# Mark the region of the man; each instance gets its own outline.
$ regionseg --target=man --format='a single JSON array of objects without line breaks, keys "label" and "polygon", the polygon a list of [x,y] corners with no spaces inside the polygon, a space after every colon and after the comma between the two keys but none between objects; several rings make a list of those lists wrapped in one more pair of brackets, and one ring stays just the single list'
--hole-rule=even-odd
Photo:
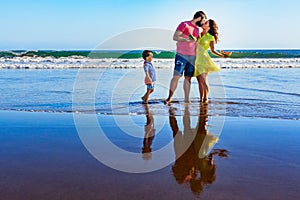
[{"label": "man", "polygon": [[184,88],[184,96],[185,102],[189,102],[189,96],[191,84],[191,79],[194,73],[194,69],[196,45],[196,41],[199,35],[199,26],[205,21],[206,17],[205,13],[203,11],[199,11],[194,14],[193,20],[181,22],[174,33],[173,40],[177,41],[177,47],[176,51],[175,64],[173,76],[170,83],[169,94],[168,98],[164,101],[165,105],[171,103],[173,95],[177,87],[178,82],[181,76],[185,76],[183,88]]}]

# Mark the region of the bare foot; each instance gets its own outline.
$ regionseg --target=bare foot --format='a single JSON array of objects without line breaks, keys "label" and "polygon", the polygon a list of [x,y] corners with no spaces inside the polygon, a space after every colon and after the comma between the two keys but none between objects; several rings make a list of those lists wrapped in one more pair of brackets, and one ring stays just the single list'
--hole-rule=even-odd
[{"label": "bare foot", "polygon": [[188,103],[187,104],[192,102],[189,100],[185,100],[184,103]]},{"label": "bare foot", "polygon": [[166,100],[168,99],[164,100],[164,104],[166,105],[170,105],[171,104],[171,100]]},{"label": "bare foot", "polygon": [[209,104],[208,103],[208,99],[205,100],[205,99],[199,102],[202,104],[205,105]]},{"label": "bare foot", "polygon": [[208,99],[203,99],[202,102],[204,103],[208,103]]},{"label": "bare foot", "polygon": [[141,96],[142,102],[142,104],[148,104],[148,101],[146,101],[144,95],[142,98]]}]

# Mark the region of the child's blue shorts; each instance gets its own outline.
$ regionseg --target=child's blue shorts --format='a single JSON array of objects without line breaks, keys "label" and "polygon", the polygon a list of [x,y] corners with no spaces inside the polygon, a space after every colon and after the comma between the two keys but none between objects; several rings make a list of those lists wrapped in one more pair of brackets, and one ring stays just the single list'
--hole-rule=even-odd
[{"label": "child's blue shorts", "polygon": [[154,88],[154,83],[153,84],[149,84],[145,85],[147,86],[147,90],[153,90]]}]

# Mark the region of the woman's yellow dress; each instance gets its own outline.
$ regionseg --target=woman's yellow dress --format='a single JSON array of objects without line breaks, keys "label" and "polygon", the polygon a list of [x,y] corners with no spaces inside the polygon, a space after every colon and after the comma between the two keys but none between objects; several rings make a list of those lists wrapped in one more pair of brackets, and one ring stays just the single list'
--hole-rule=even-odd
[{"label": "woman's yellow dress", "polygon": [[196,56],[195,66],[194,75],[195,76],[201,75],[203,73],[208,73],[220,71],[220,67],[215,64],[212,60],[208,52],[208,50],[210,47],[210,42],[215,41],[215,39],[211,34],[207,33],[201,37],[201,34],[199,37],[197,41]]}]

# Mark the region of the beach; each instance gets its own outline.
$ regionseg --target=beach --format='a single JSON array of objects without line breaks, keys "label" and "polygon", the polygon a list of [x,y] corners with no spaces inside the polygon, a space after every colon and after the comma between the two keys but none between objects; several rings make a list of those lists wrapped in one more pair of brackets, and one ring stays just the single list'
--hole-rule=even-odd
[{"label": "beach", "polygon": [[[121,172],[107,167],[90,155],[81,142],[76,131],[72,114],[50,113],[9,112],[4,111],[0,113],[1,121],[1,173],[0,182],[1,188],[0,192],[3,199],[147,199],[197,199],[201,196],[201,199],[298,199],[300,195],[298,188],[300,181],[299,173],[300,161],[298,157],[299,151],[299,122],[294,120],[227,117],[219,141],[214,148],[228,150],[228,158],[215,157],[214,164],[216,168],[214,180],[210,183],[205,183],[201,189],[194,193],[188,182],[180,184],[176,182],[172,169],[173,163],[157,171],[149,173],[141,173],[135,174]],[[130,141],[119,143],[124,148],[131,148],[141,152],[143,140],[139,139],[133,146]],[[153,149],[157,148],[165,137],[156,137],[153,142]],[[141,124],[145,123],[145,116],[136,116],[135,120]],[[115,136],[121,133],[109,130],[115,127],[104,126],[105,131],[109,131]],[[163,133],[172,138],[172,132],[170,128],[166,128]],[[106,121],[110,117],[100,116],[98,120]]]},{"label": "beach", "polygon": [[[90,60],[85,58],[21,58],[2,58],[0,74],[0,147],[0,195],[2,199],[17,199],[85,199],[89,200],[116,199],[247,199],[299,199],[300,170],[300,160],[298,156],[300,152],[300,123],[300,87],[298,79],[300,72],[300,68],[294,65],[296,58],[262,58],[257,66],[253,60],[246,58],[226,61],[220,72],[209,75],[210,93],[208,104],[200,104],[196,79],[192,78],[191,103],[184,103],[181,78],[171,106],[164,105],[163,101],[167,94],[172,72],[169,61],[162,59],[157,61],[157,80],[154,93],[150,96],[148,105],[141,104],[141,97],[145,91],[143,80],[144,74],[140,59],[134,60]],[[99,62],[106,67],[96,67],[80,68],[85,59],[90,63]]]},{"label": "beach", "polygon": [[300,26],[298,25],[300,1],[233,1],[83,1],[53,1],[1,1],[2,24],[0,42],[0,200],[300,200],[300,80]]}]

